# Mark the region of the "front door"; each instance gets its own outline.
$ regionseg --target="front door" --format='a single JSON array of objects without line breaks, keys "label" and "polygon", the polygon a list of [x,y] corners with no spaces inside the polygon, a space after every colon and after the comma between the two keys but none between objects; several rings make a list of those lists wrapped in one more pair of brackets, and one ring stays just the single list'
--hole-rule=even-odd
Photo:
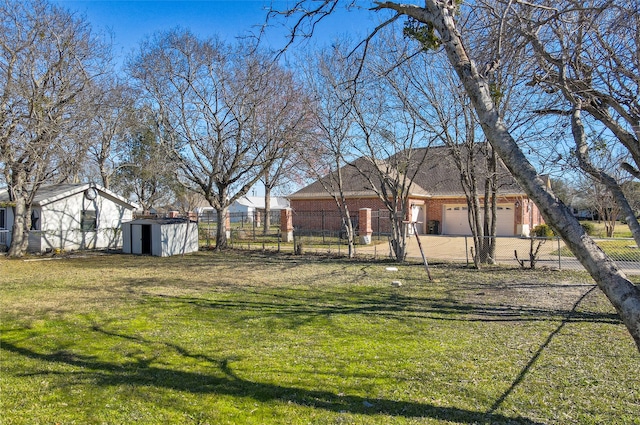
[{"label": "front door", "polygon": [[[413,204],[411,207],[411,223],[415,223],[415,229],[417,229],[418,234],[423,234],[425,226],[425,220],[424,205],[417,204]],[[409,233],[411,236],[414,232],[414,228],[413,225],[409,225]]]}]

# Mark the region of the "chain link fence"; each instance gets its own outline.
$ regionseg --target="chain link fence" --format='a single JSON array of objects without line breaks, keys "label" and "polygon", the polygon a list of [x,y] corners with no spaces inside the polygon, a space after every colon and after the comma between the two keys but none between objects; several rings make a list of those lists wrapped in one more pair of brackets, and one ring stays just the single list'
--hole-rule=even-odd
[{"label": "chain link fence", "polygon": [[[229,213],[231,224],[229,246],[238,249],[284,251],[310,253],[323,255],[344,256],[348,255],[348,246],[345,221],[338,211],[294,212],[294,243],[283,243],[280,231],[280,211],[271,211],[270,226],[265,230],[263,212],[245,213]],[[492,263],[523,268],[545,268],[575,270],[585,270],[560,238],[494,237],[494,249],[486,255]],[[449,262],[474,265],[475,248],[472,236],[427,235],[419,235],[424,254],[429,262]],[[358,257],[381,259],[392,257],[390,239],[388,211],[372,211],[372,243],[368,245],[359,244],[359,239],[355,237],[355,252]],[[595,240],[608,256],[627,274],[640,274],[640,250],[632,238],[600,238]],[[214,246],[217,228],[217,216],[214,211],[198,215],[201,245],[209,247]],[[407,259],[418,260],[422,258],[415,235],[407,235]],[[352,226],[358,235],[358,212],[351,215]]]},{"label": "chain link fence", "polygon": [[[496,264],[518,266],[524,268],[534,267],[573,270],[584,270],[584,268],[560,238],[495,237],[495,249],[490,256]],[[472,236],[419,235],[426,258],[430,261],[440,261],[464,263],[472,266],[475,250]],[[632,238],[608,238],[594,240],[610,258],[614,260],[620,269],[629,274],[640,274],[640,251]],[[379,256],[385,252],[388,257],[391,249],[381,244],[360,249],[360,253]],[[422,259],[415,236],[408,238],[407,258]]]},{"label": "chain link fence", "polygon": [[[280,210],[270,212],[268,225],[265,227],[265,214],[263,211],[243,212],[229,212],[230,230],[230,238],[229,242],[232,247],[236,245],[240,247],[246,244],[244,242],[264,244],[268,246],[278,245],[280,238]],[[217,231],[217,215],[216,211],[207,211],[198,215],[197,219],[201,244],[207,247],[215,246],[216,235]]]},{"label": "chain link fence", "polygon": [[7,243],[9,234],[9,230],[5,229],[0,229],[0,252],[4,252],[8,249],[8,245]]}]

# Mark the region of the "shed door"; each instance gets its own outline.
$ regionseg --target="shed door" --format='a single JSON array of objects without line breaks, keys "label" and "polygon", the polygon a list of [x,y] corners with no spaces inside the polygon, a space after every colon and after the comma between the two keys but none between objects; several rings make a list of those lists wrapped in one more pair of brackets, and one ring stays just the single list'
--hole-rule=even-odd
[{"label": "shed door", "polygon": [[130,225],[131,237],[130,244],[131,242],[131,254],[141,254],[142,252],[141,241],[142,225],[134,224]]},{"label": "shed door", "polygon": [[152,225],[141,225],[141,254],[146,255],[152,255],[151,231]]}]

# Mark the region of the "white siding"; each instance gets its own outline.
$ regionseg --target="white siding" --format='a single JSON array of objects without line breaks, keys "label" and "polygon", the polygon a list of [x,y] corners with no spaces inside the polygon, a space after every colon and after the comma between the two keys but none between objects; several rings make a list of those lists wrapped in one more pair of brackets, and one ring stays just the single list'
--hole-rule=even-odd
[{"label": "white siding", "polygon": [[[34,238],[39,239],[39,243],[35,240],[29,250],[38,251],[57,248],[67,250],[105,248],[117,248],[122,246],[121,223],[132,219],[132,211],[120,203],[115,201],[99,192],[99,196],[93,200],[89,200],[84,197],[84,192],[81,192],[51,203],[41,207],[41,217],[40,230],[32,232]],[[81,226],[82,210],[91,210],[96,211],[96,231],[82,231]]]},{"label": "white siding", "polygon": [[160,240],[162,244],[161,256],[166,256],[179,255],[185,253],[196,252],[199,248],[197,223],[165,225],[160,228]]}]

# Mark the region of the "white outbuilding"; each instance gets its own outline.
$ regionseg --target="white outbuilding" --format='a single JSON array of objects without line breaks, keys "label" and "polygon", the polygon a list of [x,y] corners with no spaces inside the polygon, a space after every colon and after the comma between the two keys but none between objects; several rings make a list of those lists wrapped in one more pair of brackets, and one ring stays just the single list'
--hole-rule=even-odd
[{"label": "white outbuilding", "polygon": [[[253,222],[255,218],[259,221],[264,214],[266,209],[264,196],[243,196],[235,201],[229,206],[228,211],[231,222]],[[281,210],[289,207],[289,202],[287,198],[281,197],[270,197],[270,210],[272,214],[279,214]],[[201,206],[195,208],[194,211],[198,216],[206,216],[205,220],[215,221],[215,209],[203,202]]]},{"label": "white outbuilding", "polygon": [[[45,252],[56,249],[67,250],[92,249],[116,249],[122,246],[121,224],[132,219],[133,210],[137,208],[135,204],[105,188],[91,183],[82,184],[61,184],[42,186],[36,193],[32,203],[31,228],[29,232],[28,252]],[[0,245],[7,247],[11,244],[11,230],[13,226],[13,211],[7,190],[0,190]]]},{"label": "white outbuilding", "polygon": [[179,218],[168,218],[164,219],[139,219],[124,223],[122,227],[123,239],[123,253],[131,254],[161,256],[161,257],[184,254],[198,251],[199,247],[198,238],[198,226],[196,222]]}]

